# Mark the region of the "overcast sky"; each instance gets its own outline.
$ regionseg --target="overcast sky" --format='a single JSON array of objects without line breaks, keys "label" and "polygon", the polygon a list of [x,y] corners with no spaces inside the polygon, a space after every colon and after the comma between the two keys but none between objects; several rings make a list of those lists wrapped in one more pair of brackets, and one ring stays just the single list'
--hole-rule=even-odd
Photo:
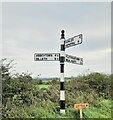
[{"label": "overcast sky", "polygon": [[66,54],[68,54],[79,57],[82,57],[84,61],[84,65],[82,66],[74,64],[69,63],[65,63],[65,76],[75,76],[84,74],[90,72],[96,72],[111,73],[111,3],[109,2],[104,3],[104,2],[99,3],[97,2],[92,3],[86,2],[70,2],[66,3],[66,2],[61,3],[55,2],[57,3],[45,2],[41,3],[25,2],[16,3],[12,2],[10,3],[4,2],[2,5],[2,39],[3,37],[2,46],[3,44],[2,52],[3,58],[8,58],[9,60],[14,59],[17,64],[15,70],[20,73],[28,71],[31,72],[34,77],[41,73],[41,77],[60,77],[60,67],[59,62],[55,61],[49,62],[38,62],[33,60],[34,53],[47,52],[56,52],[56,53],[60,52],[60,31],[64,28],[66,39],[72,37],[81,33],[83,34],[83,43],[77,46],[74,46],[66,50]]}]

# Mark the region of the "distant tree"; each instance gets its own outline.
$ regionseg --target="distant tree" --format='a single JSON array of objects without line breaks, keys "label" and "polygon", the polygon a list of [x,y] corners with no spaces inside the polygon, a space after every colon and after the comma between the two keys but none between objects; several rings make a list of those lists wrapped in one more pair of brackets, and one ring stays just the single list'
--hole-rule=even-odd
[{"label": "distant tree", "polygon": [[15,60],[12,60],[9,62],[5,64],[4,62],[8,59],[4,58],[6,59],[2,59],[0,62],[1,63],[0,66],[0,71],[2,78],[2,87],[3,93],[5,91],[11,80],[11,69],[12,69],[14,65],[13,62]]},{"label": "distant tree", "polygon": [[53,84],[57,84],[58,82],[58,80],[56,79],[54,80],[52,80],[51,83]]},{"label": "distant tree", "polygon": [[43,84],[43,82],[44,81],[40,80],[39,79],[38,84]]}]

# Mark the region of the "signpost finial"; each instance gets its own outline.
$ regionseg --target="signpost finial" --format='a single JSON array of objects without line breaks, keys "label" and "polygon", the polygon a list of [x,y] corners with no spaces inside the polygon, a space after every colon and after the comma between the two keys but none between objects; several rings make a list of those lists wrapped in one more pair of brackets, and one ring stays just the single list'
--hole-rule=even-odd
[{"label": "signpost finial", "polygon": [[64,35],[65,31],[63,29],[61,32],[61,39],[65,39],[65,33]]}]

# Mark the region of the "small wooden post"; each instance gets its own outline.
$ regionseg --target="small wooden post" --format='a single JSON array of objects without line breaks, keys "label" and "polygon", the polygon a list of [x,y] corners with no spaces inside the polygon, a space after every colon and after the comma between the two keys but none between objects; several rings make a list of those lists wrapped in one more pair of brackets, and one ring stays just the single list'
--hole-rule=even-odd
[{"label": "small wooden post", "polygon": [[82,120],[82,108],[80,108],[80,120]]}]

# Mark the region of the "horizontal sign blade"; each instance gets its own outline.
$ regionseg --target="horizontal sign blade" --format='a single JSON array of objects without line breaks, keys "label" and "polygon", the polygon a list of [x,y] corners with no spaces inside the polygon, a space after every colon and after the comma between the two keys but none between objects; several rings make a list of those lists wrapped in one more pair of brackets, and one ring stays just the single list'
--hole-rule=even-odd
[{"label": "horizontal sign blade", "polygon": [[60,54],[58,53],[35,53],[34,56],[34,60],[37,61],[59,61]]},{"label": "horizontal sign blade", "polygon": [[83,34],[79,34],[79,35],[73,37],[66,40],[65,41],[65,48],[68,48],[82,43],[83,36],[81,35]]},{"label": "horizontal sign blade", "polygon": [[69,55],[66,54],[65,59],[66,62],[69,62],[75,64],[83,65],[83,58],[81,58]]},{"label": "horizontal sign blade", "polygon": [[75,109],[80,108],[78,109],[84,108],[88,108],[89,106],[89,104],[87,103],[83,104],[74,104],[74,107]]}]

